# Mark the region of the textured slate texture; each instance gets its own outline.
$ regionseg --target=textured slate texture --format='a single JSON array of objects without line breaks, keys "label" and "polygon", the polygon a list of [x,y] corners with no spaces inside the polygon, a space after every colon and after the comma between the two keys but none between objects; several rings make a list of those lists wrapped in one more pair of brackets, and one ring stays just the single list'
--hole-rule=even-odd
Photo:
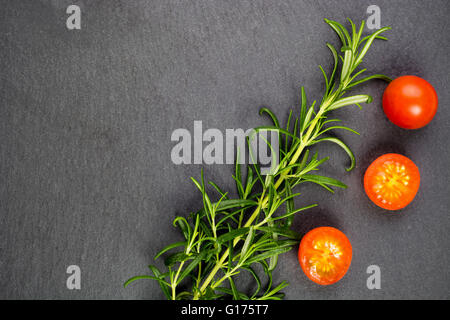
[{"label": "textured slate texture", "polygon": [[[348,157],[334,145],[324,145],[318,149],[321,156],[331,156],[331,161],[324,166],[323,173],[340,179],[350,187],[333,195],[313,185],[303,186],[297,206],[319,202],[318,206],[295,218],[295,229],[303,233],[316,226],[331,225],[345,232],[353,244],[354,256],[350,271],[342,281],[330,287],[320,287],[309,281],[299,269],[295,250],[284,255],[275,274],[277,282],[287,278],[291,284],[285,291],[288,299],[389,299],[450,298],[449,184],[450,179],[448,138],[450,118],[449,103],[449,26],[450,4],[447,0],[419,1],[218,1],[21,1],[0,1],[0,299],[158,299],[164,297],[155,282],[143,281],[123,290],[122,284],[130,276],[145,273],[156,252],[171,241],[180,241],[178,231],[170,225],[173,218],[199,208],[202,199],[188,178],[200,176],[200,165],[175,165],[170,161],[171,133],[178,128],[193,130],[193,120],[202,120],[204,129],[249,128],[270,122],[256,115],[260,106],[271,106],[284,121],[291,107],[299,108],[301,84],[305,86],[308,96],[319,99],[324,84],[317,64],[330,70],[332,61],[325,42],[337,43],[337,37],[322,20],[326,17],[342,21],[349,17],[356,21],[367,18],[366,9],[371,3],[381,7],[382,25],[391,25],[390,42],[377,42],[366,57],[364,66],[371,72],[382,73],[395,77],[406,74],[420,75],[433,84],[441,100],[436,118],[427,128],[407,132],[394,126],[385,118],[381,106],[381,98],[385,84],[377,80],[359,89],[373,96],[375,101],[360,111],[355,107],[335,113],[362,134],[358,137],[345,133],[340,136],[350,145],[357,156],[357,169],[347,174]],[[422,178],[420,191],[412,204],[400,213],[388,213],[370,203],[362,189],[362,174],[373,159],[386,152],[406,154],[419,166]],[[204,166],[206,176],[228,190],[234,188],[229,165]],[[68,31],[65,25],[68,4],[78,4],[82,11],[82,30]],[[66,267],[72,264],[80,265],[82,272],[82,289],[71,291],[66,288]],[[380,265],[383,289],[371,291],[366,288],[366,268],[372,264]]]}]

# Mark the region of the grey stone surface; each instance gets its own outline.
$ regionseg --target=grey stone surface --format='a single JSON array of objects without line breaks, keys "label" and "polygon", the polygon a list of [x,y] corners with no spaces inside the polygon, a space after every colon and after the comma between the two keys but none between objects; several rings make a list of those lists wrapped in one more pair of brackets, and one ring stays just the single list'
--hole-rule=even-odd
[{"label": "grey stone surface", "polygon": [[[392,25],[388,42],[377,42],[366,57],[364,65],[370,72],[383,73],[395,77],[406,74],[417,74],[431,82],[438,92],[440,105],[436,118],[424,130],[406,131],[392,125],[382,113],[381,98],[385,84],[377,80],[359,89],[373,96],[375,101],[360,111],[355,107],[335,113],[362,135],[340,134],[357,155],[357,168],[348,174],[343,168],[349,164],[346,155],[334,145],[324,145],[317,149],[322,156],[330,155],[332,160],[324,166],[323,173],[340,179],[350,187],[333,195],[313,185],[303,185],[297,205],[319,203],[317,207],[295,218],[294,228],[303,233],[316,226],[331,225],[343,230],[352,242],[354,255],[350,270],[344,279],[331,287],[320,287],[308,280],[299,268],[295,250],[284,255],[275,274],[276,282],[287,278],[291,284],[285,291],[288,299],[449,299],[450,295],[449,146],[449,26],[450,6],[448,1],[293,1],[162,1],[0,1],[0,299],[159,299],[164,297],[155,282],[143,281],[125,289],[121,285],[130,276],[146,273],[155,253],[166,244],[181,239],[170,223],[176,215],[183,215],[200,207],[202,199],[188,178],[200,176],[200,165],[173,165],[170,156],[172,131],[178,128],[193,130],[193,120],[202,120],[204,128],[249,128],[269,122],[257,114],[260,105],[271,106],[284,121],[291,107],[299,108],[301,84],[305,86],[309,97],[320,98],[324,83],[317,65],[330,69],[332,61],[325,42],[337,43],[337,37],[322,20],[326,17],[343,22],[347,16],[356,21],[367,18],[366,9],[371,3],[381,7],[382,25]],[[419,194],[411,205],[399,213],[389,213],[373,205],[365,195],[362,186],[362,174],[373,159],[387,151],[408,155],[419,166],[422,179]],[[232,165],[204,166],[206,176],[228,190],[233,190]],[[68,31],[65,25],[68,4],[78,4],[82,11],[82,30]],[[72,264],[80,265],[82,272],[82,290],[69,291],[66,287],[66,267]],[[382,289],[371,291],[366,288],[366,268],[372,264],[380,265],[382,273]]]}]

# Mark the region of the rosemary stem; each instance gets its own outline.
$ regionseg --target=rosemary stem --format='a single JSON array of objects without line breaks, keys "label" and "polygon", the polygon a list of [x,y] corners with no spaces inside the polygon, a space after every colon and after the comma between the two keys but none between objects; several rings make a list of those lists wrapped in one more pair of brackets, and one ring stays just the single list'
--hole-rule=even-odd
[{"label": "rosemary stem", "polygon": [[[229,250],[225,251],[220,260],[219,260],[211,271],[207,278],[205,280],[201,288],[200,287],[200,292],[203,292],[209,284],[215,275],[222,266],[225,260],[228,256],[228,251]],[[197,290],[194,295],[193,300],[198,300],[199,297],[198,292]]]},{"label": "rosemary stem", "polygon": [[174,279],[173,278],[172,287],[172,300],[176,300],[176,291],[177,281],[181,270],[184,264],[184,261],[181,262]]},{"label": "rosemary stem", "polygon": [[[343,148],[351,158],[351,170],[355,163],[355,157],[349,148],[336,137],[319,138],[322,134],[333,129],[353,130],[344,126],[324,126],[328,123],[341,120],[337,119],[325,120],[330,111],[354,104],[361,108],[360,103],[370,103],[373,99],[365,94],[343,97],[347,91],[356,85],[372,79],[391,79],[381,74],[376,74],[368,77],[355,79],[367,70],[363,69],[353,75],[375,38],[388,40],[378,35],[391,28],[383,28],[360,40],[364,27],[364,22],[357,33],[354,23],[349,19],[352,26],[352,37],[345,27],[337,22],[325,19],[326,23],[336,32],[343,44],[340,52],[331,44],[326,43],[334,58],[334,68],[329,79],[323,68],[319,66],[325,79],[326,89],[318,108],[315,101],[308,107],[306,103],[306,95],[302,87],[302,104],[299,117],[295,117],[293,133],[291,135],[291,125],[292,109],[289,115],[286,130],[282,129],[275,114],[268,108],[261,109],[260,114],[265,112],[272,118],[274,125],[272,129],[286,135],[284,152],[279,151],[279,156],[283,155],[282,161],[278,162],[276,173],[263,180],[259,168],[255,167],[257,178],[253,175],[253,171],[248,171],[245,187],[240,172],[240,168],[236,165],[236,177],[239,199],[219,208],[219,204],[226,196],[217,186],[213,184],[223,197],[216,204],[212,204],[206,193],[202,171],[202,184],[191,178],[203,194],[203,203],[207,221],[200,221],[204,216],[200,212],[196,213],[194,232],[186,219],[177,217],[173,224],[178,222],[188,243],[184,244],[186,257],[180,263],[176,273],[173,264],[168,264],[168,273],[162,274],[155,267],[150,266],[157,280],[168,298],[175,300],[191,293],[187,292],[177,293],[177,285],[186,277],[191,277],[195,283],[192,287],[194,300],[216,298],[215,289],[228,279],[233,290],[233,296],[236,297],[236,289],[232,277],[238,273],[239,268],[249,269],[250,264],[271,258],[270,267],[266,270],[271,280],[271,272],[275,266],[279,254],[285,250],[272,249],[272,245],[278,249],[277,228],[270,235],[263,232],[270,232],[272,226],[289,228],[293,214],[309,207],[294,210],[293,198],[299,194],[292,194],[292,188],[302,182],[308,181],[316,183],[331,191],[327,183],[322,184],[326,177],[312,175],[306,176],[308,172],[314,170],[329,157],[317,161],[317,152],[308,164],[310,146],[323,141],[334,142]],[[230,218],[235,222],[228,225],[228,236],[223,239],[225,250],[218,243],[218,226]],[[196,253],[204,256],[198,256],[181,272],[186,262],[191,258],[190,252],[195,243],[197,246]],[[284,287],[286,282],[269,292],[272,281],[263,297],[278,298],[273,295]],[[215,218],[216,212],[228,214],[228,208],[240,208],[216,223]],[[275,218],[271,217],[285,201],[288,213]],[[339,181],[328,177],[331,186],[346,187]],[[157,256],[181,244],[175,243],[163,249]],[[261,183],[262,192],[252,190],[257,182]],[[262,252],[268,252],[254,259],[246,260],[251,256]],[[239,251],[238,243],[244,238],[248,239]],[[125,287],[134,280],[148,277],[134,277],[125,283]],[[214,249],[209,242],[206,247],[201,247],[205,241],[212,241]],[[291,217],[285,223],[273,221]],[[342,61],[341,72],[336,72],[340,64],[339,57]],[[161,279],[169,276],[170,284]],[[258,290],[252,297],[256,297],[261,285],[256,277],[259,285]],[[261,230],[263,225],[269,226],[268,230]],[[233,216],[240,212],[239,221]],[[247,211],[251,207],[253,211],[248,216]],[[293,142],[289,144],[289,136],[293,137]],[[259,230],[258,235],[253,234],[254,230]],[[231,237],[234,241],[225,241]],[[203,259],[206,263],[202,269]],[[197,275],[194,271],[198,266]],[[234,262],[239,256],[239,262]],[[247,202],[251,199],[250,207]],[[209,226],[202,224],[209,222]],[[362,49],[358,52],[360,45]]]}]

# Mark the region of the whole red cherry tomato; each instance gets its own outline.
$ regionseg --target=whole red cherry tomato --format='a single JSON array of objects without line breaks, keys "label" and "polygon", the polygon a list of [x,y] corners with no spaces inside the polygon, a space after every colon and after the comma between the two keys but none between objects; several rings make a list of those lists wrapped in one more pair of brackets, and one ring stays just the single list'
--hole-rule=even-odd
[{"label": "whole red cherry tomato", "polygon": [[369,198],[377,205],[382,208],[389,210],[398,210],[407,206],[414,198],[418,191],[420,183],[420,175],[419,170],[415,164],[408,158],[399,154],[385,154],[374,161],[368,168],[365,173],[364,180],[364,185],[365,191]]},{"label": "whole red cherry tomato", "polygon": [[432,120],[436,113],[438,106],[438,98],[435,90],[432,85],[425,80],[416,76],[403,76],[394,80],[389,84],[384,93],[382,102],[384,111],[389,120],[398,126],[405,129],[417,129],[425,126]]},{"label": "whole red cherry tomato", "polygon": [[308,232],[302,239],[299,247],[298,258],[302,269],[309,279],[321,285],[329,285],[337,282],[345,275],[351,263],[352,257],[352,246],[346,235],[337,229],[330,227],[319,227]]}]

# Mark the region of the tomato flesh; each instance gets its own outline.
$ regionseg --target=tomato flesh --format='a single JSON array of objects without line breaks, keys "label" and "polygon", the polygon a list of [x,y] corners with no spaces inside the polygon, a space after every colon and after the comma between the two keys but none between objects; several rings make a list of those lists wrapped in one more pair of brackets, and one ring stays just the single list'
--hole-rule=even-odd
[{"label": "tomato flesh", "polygon": [[385,90],[382,102],[384,111],[389,120],[396,125],[405,129],[417,129],[425,126],[431,121],[437,112],[438,104],[438,98],[435,90],[432,85],[422,78],[415,76],[402,76],[392,81]]},{"label": "tomato flesh", "polygon": [[367,169],[364,178],[364,185],[365,191],[369,198],[377,205],[382,208],[389,210],[398,210],[403,208],[412,202],[418,191],[420,183],[420,172],[416,165],[407,157],[397,154],[385,154],[374,161]]},{"label": "tomato flesh", "polygon": [[335,283],[341,279],[346,273],[351,263],[352,255],[352,246],[346,235],[337,229],[330,227],[319,227],[310,231],[303,237],[299,247],[298,258],[302,269],[310,280],[321,285],[330,285]]}]

